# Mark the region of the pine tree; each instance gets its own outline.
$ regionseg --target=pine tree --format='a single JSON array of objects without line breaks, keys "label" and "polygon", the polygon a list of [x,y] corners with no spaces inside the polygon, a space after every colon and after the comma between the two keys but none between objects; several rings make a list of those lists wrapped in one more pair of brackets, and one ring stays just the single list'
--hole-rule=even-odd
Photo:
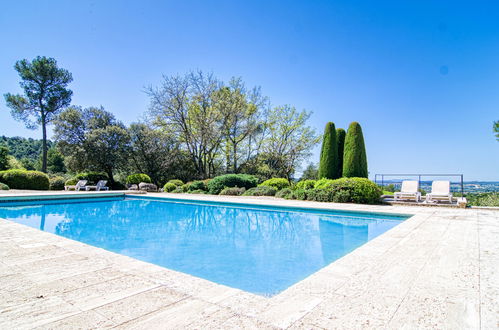
[{"label": "pine tree", "polygon": [[334,123],[328,122],[326,125],[324,133],[321,151],[319,167],[318,178],[320,179],[322,178],[333,179],[337,178],[338,156],[336,137],[336,131]]},{"label": "pine tree", "polygon": [[368,178],[367,159],[364,140],[362,130],[360,124],[356,122],[352,122],[349,127],[345,138],[343,168],[343,177],[361,177]]},{"label": "pine tree", "polygon": [[336,131],[337,148],[338,156],[337,177],[340,178],[343,176],[343,163],[344,151],[344,147],[346,132],[343,128],[338,128]]}]

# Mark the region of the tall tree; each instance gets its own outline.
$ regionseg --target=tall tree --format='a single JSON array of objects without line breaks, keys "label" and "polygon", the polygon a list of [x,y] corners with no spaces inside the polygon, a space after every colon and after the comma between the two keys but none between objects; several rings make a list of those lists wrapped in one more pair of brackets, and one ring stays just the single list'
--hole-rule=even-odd
[{"label": "tall tree", "polygon": [[94,107],[83,109],[79,107],[70,107],[59,115],[55,123],[54,131],[58,149],[65,157],[65,162],[68,168],[73,171],[81,171],[85,170],[102,171],[106,172],[111,182],[114,183],[114,174],[117,169],[121,168],[126,164],[128,155],[130,150],[130,138],[125,126],[110,113],[101,108]]},{"label": "tall tree", "polygon": [[331,179],[336,179],[338,172],[338,155],[336,135],[336,131],[334,123],[328,122],[326,125],[324,133],[320,157],[318,176],[320,180],[322,178]]},{"label": "tall tree", "polygon": [[300,180],[317,180],[318,176],[318,171],[317,167],[314,163],[310,163],[305,169],[303,172],[301,177]]},{"label": "tall tree", "polygon": [[337,146],[338,156],[338,169],[337,178],[341,178],[343,175],[343,167],[344,151],[344,147],[346,132],[343,128],[338,128],[336,131],[336,136],[337,142],[338,148]]},{"label": "tall tree", "polygon": [[8,169],[9,151],[8,147],[1,145],[0,146],[0,171]]},{"label": "tall tree", "polygon": [[195,165],[199,177],[207,178],[215,174],[217,167],[217,157],[224,138],[224,118],[218,108],[214,106],[213,94],[221,88],[221,83],[212,74],[208,74],[198,71],[182,76],[165,77],[161,87],[157,88],[149,87],[146,91],[151,99],[149,114],[152,118],[155,125],[179,137],[181,143],[185,146]]},{"label": "tall tree", "polygon": [[343,177],[363,177],[367,178],[368,176],[367,158],[364,140],[362,130],[360,124],[356,122],[352,122],[349,127],[345,139],[343,169]]},{"label": "tall tree", "polygon": [[52,58],[42,57],[39,56],[31,62],[25,59],[16,62],[14,67],[21,78],[20,86],[24,89],[24,95],[8,93],[4,95],[8,107],[11,108],[11,114],[16,120],[23,121],[28,129],[35,129],[41,125],[43,142],[42,151],[42,171],[47,172],[47,126],[61,110],[70,105],[72,92],[67,86],[73,80],[70,72],[57,66],[56,60]]},{"label": "tall tree", "polygon": [[265,129],[265,137],[262,146],[262,151],[259,157],[269,169],[269,174],[276,177],[284,177],[290,179],[301,162],[311,155],[312,148],[318,143],[319,139],[314,129],[307,125],[307,121],[312,113],[305,111],[299,112],[293,107],[286,105],[276,107],[271,109],[266,116]]},{"label": "tall tree", "polygon": [[495,121],[493,126],[493,130],[495,134],[497,140],[499,141],[499,121]]}]

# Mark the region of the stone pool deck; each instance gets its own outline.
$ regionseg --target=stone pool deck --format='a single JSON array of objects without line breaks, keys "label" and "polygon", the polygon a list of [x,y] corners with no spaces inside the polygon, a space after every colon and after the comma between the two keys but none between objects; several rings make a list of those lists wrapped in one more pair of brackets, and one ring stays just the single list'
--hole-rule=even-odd
[{"label": "stone pool deck", "polygon": [[499,327],[499,212],[486,210],[335,204],[282,200],[265,198],[164,194],[149,195],[165,197],[348,210],[415,214],[411,218],[281,293],[269,299],[133,259],[5,220],[0,219],[0,329],[118,328],[161,329],[253,328],[330,329],[380,328],[495,329]]}]

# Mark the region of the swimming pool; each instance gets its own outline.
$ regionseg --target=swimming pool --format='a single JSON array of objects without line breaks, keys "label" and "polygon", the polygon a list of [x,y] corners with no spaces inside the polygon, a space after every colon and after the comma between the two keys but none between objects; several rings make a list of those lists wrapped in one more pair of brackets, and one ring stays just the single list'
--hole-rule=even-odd
[{"label": "swimming pool", "polygon": [[274,295],[301,280],[400,223],[409,216],[372,213],[286,208],[280,207],[179,200],[160,198],[127,196],[85,199],[0,202],[0,217],[124,255],[203,278],[221,284],[266,296]]}]

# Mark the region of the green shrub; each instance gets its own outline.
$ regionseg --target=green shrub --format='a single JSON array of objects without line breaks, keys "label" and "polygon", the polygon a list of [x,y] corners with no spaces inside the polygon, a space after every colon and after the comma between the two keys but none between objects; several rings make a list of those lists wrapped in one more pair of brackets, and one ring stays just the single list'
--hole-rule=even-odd
[{"label": "green shrub", "polygon": [[225,175],[217,176],[208,182],[208,190],[210,194],[218,194],[226,187],[239,187],[247,189],[252,188],[257,186],[258,182],[258,178],[254,176],[247,174],[227,174]]},{"label": "green shrub", "polygon": [[65,182],[65,181],[64,177],[58,176],[53,177],[49,178],[49,190],[64,190]]},{"label": "green shrub", "polygon": [[291,197],[293,192],[290,188],[285,188],[277,192],[275,196],[279,198],[285,198],[287,199]]},{"label": "green shrub", "polygon": [[67,180],[66,179],[65,185],[68,186],[72,186],[76,185],[79,180],[75,177],[71,178]]},{"label": "green shrub", "polygon": [[198,181],[194,181],[189,184],[188,189],[190,191],[198,190],[207,191],[208,189],[206,182],[202,180],[196,180]]},{"label": "green shrub", "polygon": [[290,183],[288,179],[284,178],[271,178],[261,183],[260,186],[267,186],[276,188],[277,190],[281,190],[285,188],[289,188],[290,187]]},{"label": "green shrub", "polygon": [[307,198],[307,193],[305,189],[297,189],[293,191],[292,195],[293,199],[302,200],[306,200]]},{"label": "green shrub", "polygon": [[164,185],[163,190],[164,188],[164,192],[173,192],[176,188],[177,190],[177,186],[174,183],[168,182]]},{"label": "green shrub", "polygon": [[478,206],[486,206],[499,207],[499,192],[487,192],[485,193],[471,193],[466,195],[467,200],[469,205]]},{"label": "green shrub", "polygon": [[334,181],[334,180],[323,178],[324,179],[317,180],[314,185],[314,189],[325,189],[330,186]]},{"label": "green shrub", "polygon": [[341,178],[341,179],[325,181],[320,184],[316,183],[315,188],[307,192],[307,199],[310,200],[325,202],[341,202],[343,203],[348,202],[366,204],[372,204],[379,203],[382,192],[380,188],[371,181],[365,178]]},{"label": "green shrub", "polygon": [[49,190],[49,177],[44,173],[37,171],[30,171],[14,169],[12,170],[0,171],[0,182],[1,182],[9,186],[10,189],[18,189],[41,190]]},{"label": "green shrub", "polygon": [[129,184],[138,184],[143,182],[146,183],[150,183],[152,182],[150,177],[146,174],[138,173],[139,174],[135,174],[129,175],[126,179],[126,183]]},{"label": "green shrub", "polygon": [[297,182],[294,188],[297,189],[302,189],[306,190],[313,189],[315,184],[318,181],[309,179],[310,180],[304,180]]},{"label": "green shrub", "polygon": [[183,187],[177,187],[172,191],[170,192],[175,193],[182,193],[186,192],[181,188]]},{"label": "green shrub", "polygon": [[318,178],[321,179],[322,178],[333,179],[337,178],[338,170],[338,155],[336,135],[336,131],[334,123],[328,122],[326,125],[323,137],[322,147],[321,148],[320,159],[318,173]]},{"label": "green shrub", "polygon": [[363,135],[361,127],[357,122],[352,122],[349,127],[345,139],[344,148],[343,171],[343,177],[358,177],[367,178],[368,174],[367,157]]},{"label": "green shrub", "polygon": [[345,142],[346,132],[343,128],[338,128],[336,131],[337,148],[338,156],[338,171],[336,177],[340,179],[343,175],[343,171],[344,153],[344,146]]},{"label": "green shrub", "polygon": [[180,186],[184,185],[183,181],[178,179],[171,179],[173,180],[169,180],[168,183],[171,183],[178,187],[179,186]]},{"label": "green shrub", "polygon": [[237,187],[227,187],[222,190],[219,194],[220,195],[227,195],[238,196],[243,195],[246,190],[244,187],[239,187],[235,186]]},{"label": "green shrub", "polygon": [[246,196],[275,196],[278,190],[274,187],[268,186],[263,186],[261,185],[256,187],[248,189],[243,195]]},{"label": "green shrub", "polygon": [[76,180],[75,185],[78,180],[88,180],[87,185],[95,185],[98,181],[103,180],[109,180],[108,176],[106,173],[100,172],[82,172],[84,173],[80,173],[75,176]]},{"label": "green shrub", "polygon": [[5,184],[0,182],[0,190],[9,190],[9,189],[8,185]]}]

